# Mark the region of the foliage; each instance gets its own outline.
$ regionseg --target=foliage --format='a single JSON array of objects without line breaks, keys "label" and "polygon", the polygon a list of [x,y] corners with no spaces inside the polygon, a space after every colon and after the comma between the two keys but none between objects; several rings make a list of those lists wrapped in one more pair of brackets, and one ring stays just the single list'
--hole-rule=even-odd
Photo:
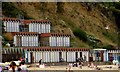
[{"label": "foliage", "polygon": [[3,37],[6,39],[4,40],[11,41],[13,40],[13,35],[10,33],[6,33],[2,35],[4,36]]},{"label": "foliage", "polygon": [[16,8],[15,7],[14,5],[9,2],[3,2],[2,5],[3,13],[5,16],[12,17],[16,17],[18,15],[20,11]]},{"label": "foliage", "polygon": [[19,16],[20,15],[24,16],[24,19],[34,19],[32,18],[26,14],[27,13],[23,11],[18,9],[10,2],[4,2],[3,1],[2,6],[3,11],[2,11],[5,16],[11,17],[15,17],[15,18]]},{"label": "foliage", "polygon": [[104,45],[103,48],[106,49],[111,50],[115,48],[113,46],[108,44],[109,45]]},{"label": "foliage", "polygon": [[110,11],[112,11],[113,15],[115,18],[116,24],[119,30],[120,26],[119,27],[120,19],[119,21],[120,13],[120,2],[107,2],[109,3],[104,2],[106,3],[101,3],[102,7]]},{"label": "foliage", "polygon": [[86,32],[85,32],[79,28],[76,28],[73,32],[75,36],[79,37],[79,39],[84,40],[82,41],[87,42],[87,36]]},{"label": "foliage", "polygon": [[97,39],[92,35],[87,35],[88,40],[87,43],[94,48],[99,47],[101,47],[99,46],[103,43],[98,39]]},{"label": "foliage", "polygon": [[3,34],[2,43],[3,47],[6,46],[7,42],[8,44],[9,42],[10,46],[13,46],[13,35],[10,33],[5,33]]},{"label": "foliage", "polygon": [[76,26],[74,22],[68,18],[63,16],[60,16],[60,18],[64,21],[66,21],[64,22],[70,26],[72,30],[75,28],[76,28]]},{"label": "foliage", "polygon": [[103,34],[106,38],[111,40],[115,43],[117,43],[118,40],[116,39],[118,38],[116,34],[105,32],[103,32]]},{"label": "foliage", "polygon": [[120,9],[120,2],[104,2],[99,4],[103,6],[101,7],[110,8]]}]

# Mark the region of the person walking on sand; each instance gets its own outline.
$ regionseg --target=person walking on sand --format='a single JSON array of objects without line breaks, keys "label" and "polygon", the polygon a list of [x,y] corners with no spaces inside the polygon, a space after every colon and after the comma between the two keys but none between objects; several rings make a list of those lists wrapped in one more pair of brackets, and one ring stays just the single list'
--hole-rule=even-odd
[{"label": "person walking on sand", "polygon": [[42,63],[42,59],[39,60],[39,65],[43,64]]}]

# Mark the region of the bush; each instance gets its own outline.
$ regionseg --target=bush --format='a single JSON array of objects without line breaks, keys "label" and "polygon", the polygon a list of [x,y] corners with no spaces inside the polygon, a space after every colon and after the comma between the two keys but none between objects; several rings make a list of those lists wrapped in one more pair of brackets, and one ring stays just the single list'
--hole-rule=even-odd
[{"label": "bush", "polygon": [[4,15],[8,17],[15,17],[15,18],[19,16],[20,15],[24,16],[24,19],[34,19],[32,18],[31,17],[27,15],[27,13],[22,10],[16,8],[13,3],[9,2],[3,2],[2,5],[3,12],[2,10],[3,14]]},{"label": "bush", "polygon": [[105,49],[111,50],[115,48],[111,45],[106,45],[102,47]]},{"label": "bush", "polygon": [[6,33],[2,35],[4,36],[3,37],[6,39],[4,40],[11,41],[13,40],[13,35],[10,33]]},{"label": "bush", "polygon": [[78,39],[84,40],[82,41],[87,42],[87,36],[86,32],[85,32],[79,28],[75,28],[77,29],[73,30],[74,35],[78,37],[80,38]]},{"label": "bush", "polygon": [[3,13],[4,15],[10,17],[8,16],[12,17],[15,17],[19,14],[19,10],[17,8],[16,9],[12,3],[3,2],[2,5]]}]

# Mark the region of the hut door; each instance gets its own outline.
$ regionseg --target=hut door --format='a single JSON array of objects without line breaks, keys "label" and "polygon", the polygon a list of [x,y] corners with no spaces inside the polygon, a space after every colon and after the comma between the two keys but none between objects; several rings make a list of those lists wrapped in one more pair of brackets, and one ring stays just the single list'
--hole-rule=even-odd
[{"label": "hut door", "polygon": [[78,59],[78,52],[75,53],[76,63]]},{"label": "hut door", "polygon": [[101,51],[101,60],[99,61],[103,62],[104,60],[103,51]]},{"label": "hut door", "polygon": [[32,64],[33,62],[33,52],[30,52],[30,58]]},{"label": "hut door", "polygon": [[63,61],[62,60],[62,52],[59,52],[59,62]]},{"label": "hut door", "polygon": [[80,57],[82,57],[82,52],[80,52]]}]

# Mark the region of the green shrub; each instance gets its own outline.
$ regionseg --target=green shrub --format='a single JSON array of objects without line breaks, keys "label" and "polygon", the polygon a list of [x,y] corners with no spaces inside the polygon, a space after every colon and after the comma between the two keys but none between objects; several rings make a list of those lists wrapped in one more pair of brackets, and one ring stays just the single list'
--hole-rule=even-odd
[{"label": "green shrub", "polygon": [[85,43],[87,40],[87,36],[86,32],[85,32],[79,28],[77,28],[73,30],[74,35],[78,37],[79,37],[79,39],[83,40]]},{"label": "green shrub", "polygon": [[111,50],[115,48],[111,45],[104,45],[103,48],[106,49]]},{"label": "green shrub", "polygon": [[3,12],[2,10],[3,14],[4,15],[8,17],[15,17],[15,18],[19,16],[20,15],[24,16],[24,19],[34,19],[32,18],[31,17],[27,15],[27,13],[22,10],[18,9],[14,6],[15,5],[10,2],[4,2],[3,1],[2,6]]},{"label": "green shrub", "polygon": [[19,14],[19,10],[16,8],[15,8],[13,4],[9,2],[3,2],[2,4],[3,14],[6,16],[11,17],[15,17]]}]

